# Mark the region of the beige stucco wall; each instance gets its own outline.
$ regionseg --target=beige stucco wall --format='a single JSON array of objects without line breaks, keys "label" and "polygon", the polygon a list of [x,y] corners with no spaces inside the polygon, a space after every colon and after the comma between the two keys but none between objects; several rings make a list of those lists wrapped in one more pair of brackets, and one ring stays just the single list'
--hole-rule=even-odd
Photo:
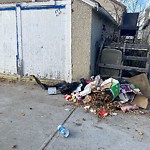
[{"label": "beige stucco wall", "polygon": [[79,0],[75,0],[72,5],[72,30],[71,28],[72,32],[71,34],[72,40],[71,48],[72,52],[72,79],[74,80],[78,80],[83,77],[86,78],[88,78],[90,74],[90,60],[91,38],[91,20],[92,10],[90,6],[86,4]]},{"label": "beige stucco wall", "polygon": [[95,75],[95,65],[97,56],[99,52],[99,47],[101,44],[102,38],[106,38],[106,39],[113,35],[115,26],[108,18],[101,13],[96,10],[97,9],[92,9],[92,7],[86,4],[80,0],[75,0],[72,5],[72,25],[71,31],[72,29],[71,38],[72,42],[71,46],[72,70],[72,78],[74,82],[74,80],[78,80],[81,78],[88,78],[92,75]]}]

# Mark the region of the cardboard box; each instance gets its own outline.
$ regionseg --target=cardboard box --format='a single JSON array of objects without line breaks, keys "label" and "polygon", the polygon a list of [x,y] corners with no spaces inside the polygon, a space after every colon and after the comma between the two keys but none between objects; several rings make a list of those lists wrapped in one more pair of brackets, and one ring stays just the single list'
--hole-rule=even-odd
[{"label": "cardboard box", "polygon": [[135,99],[133,100],[133,104],[135,104],[140,107],[146,109],[148,105],[148,98],[143,95],[136,95]]},{"label": "cardboard box", "polygon": [[132,83],[138,86],[140,89],[143,95],[149,98],[150,98],[150,87],[149,82],[147,78],[147,75],[144,73],[141,74],[133,77],[132,77],[128,79],[127,80],[127,81]]}]

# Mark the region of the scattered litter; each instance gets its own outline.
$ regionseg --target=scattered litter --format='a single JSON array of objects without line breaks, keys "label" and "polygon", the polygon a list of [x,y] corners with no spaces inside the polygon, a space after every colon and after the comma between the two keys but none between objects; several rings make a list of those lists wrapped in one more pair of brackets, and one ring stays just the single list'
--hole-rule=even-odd
[{"label": "scattered litter", "polygon": [[120,92],[119,97],[121,101],[121,103],[132,102],[134,99],[136,94],[141,94],[140,89],[136,86],[135,85],[130,83],[131,84],[126,84],[128,83],[124,84],[121,84],[120,87]]},{"label": "scattered litter", "polygon": [[61,125],[59,125],[58,128],[57,128],[61,136],[67,138],[69,135],[69,130],[68,129]]},{"label": "scattered litter", "polygon": [[41,82],[38,78],[33,75],[31,75],[35,80],[37,83],[38,84],[40,85],[42,89],[47,90],[49,89],[47,88],[54,88],[54,87],[58,90],[63,94],[70,94],[75,90],[76,90],[80,83],[78,82],[69,83],[65,82],[59,83],[55,85],[49,85]]},{"label": "scattered litter", "polygon": [[133,104],[135,104],[140,107],[146,109],[148,105],[148,98],[142,95],[136,95],[135,100],[134,98]]},{"label": "scattered litter", "polygon": [[109,114],[104,110],[100,110],[99,114],[103,117],[105,117]]},{"label": "scattered litter", "polygon": [[100,83],[101,78],[100,75],[97,75],[94,80],[95,80],[95,84],[97,87]]},{"label": "scattered litter", "polygon": [[67,111],[70,111],[70,109],[68,108],[64,109]]},{"label": "scattered litter", "polygon": [[[132,102],[135,97],[136,93],[135,95],[136,92],[130,88],[129,89],[129,84],[121,84],[119,97],[121,101],[120,100],[121,103]],[[140,91],[139,94],[141,94]]]},{"label": "scattered litter", "polygon": [[12,148],[17,148],[17,145],[13,145]]},{"label": "scattered litter", "polygon": [[[143,95],[143,89],[150,88],[149,84],[145,83],[148,81],[145,74],[143,74],[131,78],[131,79],[126,80],[128,81],[122,79],[118,80],[113,78],[110,78],[103,80],[100,75],[94,76],[96,77],[93,76],[89,79],[80,78],[80,82],[73,82],[71,83],[63,82],[52,86],[42,83],[41,82],[37,77],[33,76],[38,84],[44,89],[48,89],[48,93],[51,94],[55,94],[59,91],[64,95],[64,99],[69,102],[70,102],[70,105],[81,106],[88,112],[94,113],[96,116],[104,118],[107,116],[114,116],[118,115],[118,111],[122,110],[124,112],[133,111],[141,108],[146,109],[148,105],[148,98]],[[70,111],[70,110],[66,108],[65,111]],[[139,81],[143,82],[141,86]],[[138,82],[137,79],[139,80]],[[146,88],[145,87],[146,84]]]},{"label": "scattered litter", "polygon": [[86,110],[90,108],[90,106],[85,106],[84,109],[86,109]]},{"label": "scattered litter", "polygon": [[121,84],[121,89],[122,93],[131,93],[132,92],[136,94],[141,94],[140,90],[136,85],[129,83],[131,84]]},{"label": "scattered litter", "polygon": [[82,87],[83,87],[83,84],[82,83],[80,84],[79,85],[74,91],[75,92],[80,92]]},{"label": "scattered litter", "polygon": [[47,90],[48,90],[48,85],[47,85],[43,83],[41,83],[41,82],[38,78],[33,75],[31,75],[35,80],[37,83],[38,84],[40,85],[42,89]]},{"label": "scattered litter", "polygon": [[136,129],[135,128],[136,133],[137,131],[139,135],[144,135],[144,132],[139,131]]},{"label": "scattered litter", "polygon": [[131,106],[133,105],[127,105],[129,106],[125,106],[121,107],[121,110],[124,112],[134,110],[139,109],[139,107],[135,105]]},{"label": "scattered litter", "polygon": [[121,103],[125,103],[129,101],[129,99],[126,93],[121,93],[120,92],[119,97],[121,101]]},{"label": "scattered litter", "polygon": [[119,115],[118,114],[114,112],[110,115],[115,116]]},{"label": "scattered litter", "polygon": [[69,100],[67,101],[72,100],[72,96],[67,94],[65,96],[64,94],[64,99]]},{"label": "scattered litter", "polygon": [[[78,83],[78,87],[80,87],[80,90],[75,91],[69,94],[66,94],[64,97],[66,100],[75,104],[75,106],[83,106],[84,109],[88,112],[94,113],[95,114],[99,117],[105,118],[107,115],[115,116],[119,114],[114,111],[118,111],[121,110],[124,112],[131,111],[133,111],[140,108],[139,107],[146,109],[146,108],[148,104],[148,99],[142,95],[141,91],[140,91],[139,87],[130,82],[130,84],[128,81],[122,80],[119,81],[113,78],[110,78],[105,80],[101,79],[100,75],[99,75],[94,78],[95,77],[91,77],[89,80],[83,79],[85,78],[80,79],[81,83]],[[137,102],[137,97],[143,97],[138,101]]]},{"label": "scattered litter", "polygon": [[144,135],[144,132],[139,132],[139,135]]},{"label": "scattered litter", "polygon": [[143,115],[144,114],[146,113],[140,110],[139,113]]},{"label": "scattered litter", "polygon": [[49,95],[53,95],[57,94],[57,92],[56,87],[48,87],[48,93]]},{"label": "scattered litter", "polygon": [[86,121],[86,119],[84,118],[81,120]]},{"label": "scattered litter", "polygon": [[105,150],[105,148],[104,147],[100,147],[97,149],[101,150]]},{"label": "scattered litter", "polygon": [[93,125],[93,127],[95,127],[99,129],[103,129],[104,128],[96,125]]},{"label": "scattered litter", "polygon": [[150,97],[150,87],[148,79],[146,74],[144,73],[141,74],[133,77],[132,77],[126,80],[129,80],[127,81],[134,84],[139,87],[139,88],[144,96],[148,97],[149,99]]},{"label": "scattered litter", "polygon": [[80,96],[82,96],[82,97],[87,95],[91,93],[91,91],[90,87],[85,89],[83,90],[85,91],[80,92]]},{"label": "scattered litter", "polygon": [[96,112],[97,111],[92,108],[90,110],[90,112],[91,112],[95,114]]},{"label": "scattered litter", "polygon": [[78,126],[81,126],[83,124],[79,123],[73,122],[74,123]]},{"label": "scattered litter", "polygon": [[87,82],[84,78],[81,78],[80,81],[82,85],[81,90],[82,91],[83,91],[85,87],[88,83]]},{"label": "scattered litter", "polygon": [[25,113],[21,112],[20,115],[21,116],[25,116]]},{"label": "scattered litter", "polygon": [[112,78],[110,78],[101,83],[101,86],[102,90],[107,89],[109,89],[113,95],[113,96],[112,100],[116,98],[119,94],[120,90],[120,86],[119,81]]},{"label": "scattered litter", "polygon": [[85,98],[85,102],[88,103],[92,100],[92,97],[90,95],[86,95]]}]

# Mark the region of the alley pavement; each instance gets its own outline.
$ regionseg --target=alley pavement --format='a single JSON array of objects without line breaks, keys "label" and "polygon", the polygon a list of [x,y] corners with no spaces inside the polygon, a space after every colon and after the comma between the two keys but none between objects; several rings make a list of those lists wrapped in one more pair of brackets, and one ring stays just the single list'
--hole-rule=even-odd
[{"label": "alley pavement", "polygon": [[[70,105],[63,99],[63,95],[60,94],[56,95],[48,95],[47,90],[42,90],[39,86],[31,84],[9,83],[0,83],[0,150],[9,150],[13,149],[24,150],[86,150],[126,150],[130,149],[135,150],[148,150],[150,146],[150,114],[148,113],[144,114],[126,113],[119,112],[117,116],[109,116],[105,119],[99,119],[93,114],[85,112],[82,107],[75,108],[75,107]],[[69,129],[70,133],[69,138],[63,138],[57,131],[57,126],[63,123],[65,127]]]}]

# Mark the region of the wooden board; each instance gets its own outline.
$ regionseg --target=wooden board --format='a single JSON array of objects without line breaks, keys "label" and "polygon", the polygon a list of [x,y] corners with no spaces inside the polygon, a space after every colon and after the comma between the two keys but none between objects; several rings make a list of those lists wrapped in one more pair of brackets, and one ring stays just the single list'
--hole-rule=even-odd
[{"label": "wooden board", "polygon": [[132,71],[130,70],[135,70],[139,72],[146,72],[147,73],[148,72],[148,68],[142,68],[136,67],[124,66],[120,65],[108,64],[99,63],[99,67],[107,68],[116,69],[125,70]]}]

